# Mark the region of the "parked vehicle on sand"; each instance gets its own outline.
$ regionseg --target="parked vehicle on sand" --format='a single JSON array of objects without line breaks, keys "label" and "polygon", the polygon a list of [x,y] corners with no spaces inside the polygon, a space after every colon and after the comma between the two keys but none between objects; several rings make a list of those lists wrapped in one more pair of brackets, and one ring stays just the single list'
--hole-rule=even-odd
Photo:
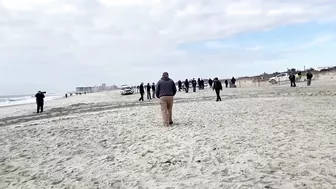
[{"label": "parked vehicle on sand", "polygon": [[271,84],[277,84],[278,82],[282,82],[289,81],[289,74],[285,73],[280,73],[282,74],[279,74],[275,76],[270,78],[269,81]]},{"label": "parked vehicle on sand", "polygon": [[129,95],[134,94],[134,90],[130,87],[127,85],[122,85],[121,88],[121,92],[120,90],[121,95]]}]

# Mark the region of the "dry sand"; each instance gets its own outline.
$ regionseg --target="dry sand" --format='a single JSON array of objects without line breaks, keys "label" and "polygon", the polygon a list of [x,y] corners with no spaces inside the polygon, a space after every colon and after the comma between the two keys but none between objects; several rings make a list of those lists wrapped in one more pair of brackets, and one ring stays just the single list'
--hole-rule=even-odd
[{"label": "dry sand", "polygon": [[169,128],[162,127],[160,109],[157,100],[138,102],[138,95],[122,96],[116,91],[78,96],[46,103],[45,113],[36,116],[34,104],[3,108],[0,109],[0,188],[139,188],[171,189],[176,188],[287,188],[336,188],[336,82],[314,82],[312,87],[304,87],[305,83],[299,83],[297,88],[291,88],[287,86],[255,87],[231,89],[224,89],[222,93],[222,102],[215,102],[215,93],[208,89],[194,93],[178,93],[175,99],[174,110],[174,120],[176,124]]}]

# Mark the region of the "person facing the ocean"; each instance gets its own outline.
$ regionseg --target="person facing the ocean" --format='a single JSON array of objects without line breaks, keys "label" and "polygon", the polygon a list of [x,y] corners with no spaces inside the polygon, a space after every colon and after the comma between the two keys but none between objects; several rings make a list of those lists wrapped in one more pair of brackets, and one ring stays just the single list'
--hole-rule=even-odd
[{"label": "person facing the ocean", "polygon": [[35,95],[37,107],[37,113],[43,112],[44,100],[45,96],[41,91],[37,91],[39,92]]},{"label": "person facing the ocean", "polygon": [[170,80],[169,75],[166,71],[162,74],[162,78],[158,81],[156,88],[156,95],[160,100],[161,110],[164,126],[168,126],[173,124],[172,115],[173,102],[173,98],[175,95],[177,91],[175,82],[171,79]]}]

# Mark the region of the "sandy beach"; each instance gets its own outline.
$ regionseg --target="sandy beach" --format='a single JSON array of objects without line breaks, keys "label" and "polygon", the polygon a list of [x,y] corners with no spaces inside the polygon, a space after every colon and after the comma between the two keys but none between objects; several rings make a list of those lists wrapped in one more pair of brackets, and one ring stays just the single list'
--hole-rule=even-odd
[{"label": "sandy beach", "polygon": [[175,124],[168,128],[163,127],[158,100],[138,102],[139,95],[122,96],[116,91],[90,94],[47,102],[44,114],[35,114],[35,104],[0,108],[0,188],[120,188],[154,189],[215,188],[280,188],[286,189],[336,188],[336,80],[329,77],[324,80],[314,81],[311,87],[306,87],[304,82],[298,84],[298,88],[291,88],[287,85],[237,88],[222,90],[222,102],[215,102],[215,93],[209,89],[188,94],[181,92],[176,95],[175,99],[173,119]]}]

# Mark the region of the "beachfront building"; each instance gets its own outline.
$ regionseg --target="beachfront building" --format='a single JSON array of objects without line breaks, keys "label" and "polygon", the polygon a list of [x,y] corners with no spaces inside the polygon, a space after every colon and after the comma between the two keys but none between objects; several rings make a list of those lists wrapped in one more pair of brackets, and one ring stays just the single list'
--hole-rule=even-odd
[{"label": "beachfront building", "polygon": [[94,87],[76,87],[76,93],[90,93],[95,92],[94,89]]}]

